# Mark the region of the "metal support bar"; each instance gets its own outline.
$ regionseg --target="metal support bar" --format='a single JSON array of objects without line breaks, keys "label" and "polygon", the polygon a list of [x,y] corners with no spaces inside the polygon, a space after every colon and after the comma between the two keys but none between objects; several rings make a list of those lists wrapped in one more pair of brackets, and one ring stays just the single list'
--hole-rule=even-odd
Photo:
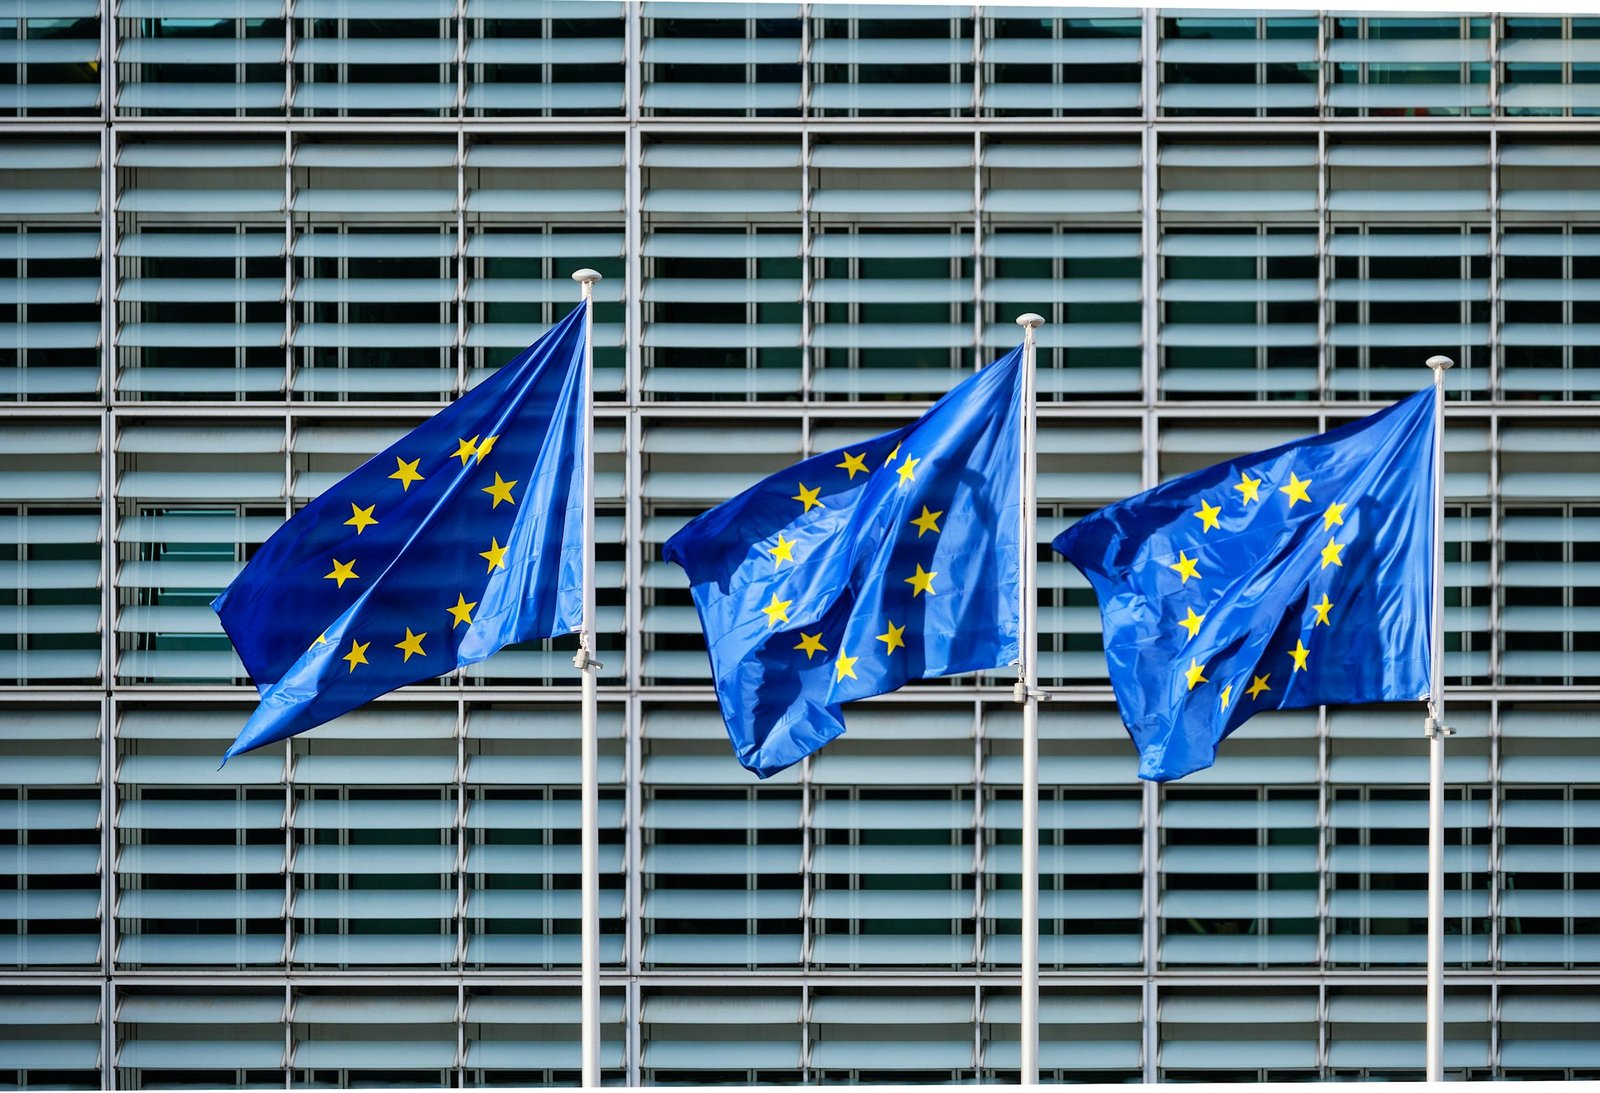
[{"label": "metal support bar", "polygon": [[1046,321],[1039,314],[1026,313],[1015,320],[1024,328],[1020,437],[1021,526],[1019,532],[1019,679],[1015,687],[1016,700],[1022,704],[1023,726],[1022,781],[1022,900],[1020,974],[1020,1083],[1025,1086],[1039,1084],[1038,1032],[1039,924],[1038,711],[1036,553],[1036,465],[1035,442],[1036,330]]},{"label": "metal support bar", "polygon": [[1430,683],[1425,731],[1429,741],[1428,850],[1428,919],[1426,1025],[1426,1077],[1431,1083],[1443,1080],[1443,868],[1444,738],[1450,733],[1444,726],[1443,588],[1444,584],[1443,519],[1443,444],[1444,372],[1454,364],[1447,356],[1432,356],[1426,363],[1434,372],[1435,396],[1433,450],[1433,483],[1432,602],[1430,636]]},{"label": "metal support bar", "polygon": [[584,267],[571,275],[582,287],[582,299],[589,312],[585,317],[583,405],[583,540],[582,621],[579,633],[579,648],[572,661],[581,674],[582,687],[581,802],[582,824],[581,868],[582,1026],[582,1080],[585,1088],[598,1088],[601,1083],[600,1056],[600,1019],[598,878],[598,805],[597,674],[601,665],[593,656],[595,645],[595,570],[593,408],[593,286],[603,275]]}]

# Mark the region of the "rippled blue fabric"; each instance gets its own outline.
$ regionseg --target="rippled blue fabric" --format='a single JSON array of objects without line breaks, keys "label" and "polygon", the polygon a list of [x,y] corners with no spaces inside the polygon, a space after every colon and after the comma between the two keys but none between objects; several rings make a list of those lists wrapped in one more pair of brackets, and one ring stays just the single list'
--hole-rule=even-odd
[{"label": "rippled blue fabric", "polygon": [[1261,710],[1422,699],[1429,691],[1433,527],[1439,504],[1433,489],[1434,388],[1430,387],[1365,419],[1184,476],[1086,516],[1056,538],[1053,545],[1087,575],[1099,599],[1107,661],[1119,709],[1140,754],[1139,777],[1157,781],[1173,780],[1213,765],[1219,742]]},{"label": "rippled blue fabric", "polygon": [[508,643],[568,633],[582,623],[583,373],[585,306],[581,306],[488,379],[320,495],[275,532],[212,605],[262,696],[259,705],[223,759],[312,728],[394,689],[483,660]]},{"label": "rippled blue fabric", "polygon": [[739,762],[763,778],[790,766],[845,731],[841,704],[891,691],[911,680],[1005,666],[1018,657],[1020,348],[962,382],[916,421],[887,434],[808,459],[771,477],[693,520],[664,544],[663,556],[686,570],[707,643],[719,703]]}]

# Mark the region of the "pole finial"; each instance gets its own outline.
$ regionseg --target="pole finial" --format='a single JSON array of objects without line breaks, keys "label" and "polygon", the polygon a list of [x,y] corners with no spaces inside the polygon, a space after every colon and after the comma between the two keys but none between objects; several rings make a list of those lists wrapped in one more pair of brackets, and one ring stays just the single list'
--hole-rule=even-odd
[{"label": "pole finial", "polygon": [[1020,325],[1027,329],[1031,330],[1043,325],[1046,321],[1041,315],[1029,312],[1018,316],[1015,321]]},{"label": "pole finial", "polygon": [[576,271],[571,274],[572,279],[584,285],[590,285],[603,279],[603,275],[591,268],[583,268]]},{"label": "pole finial", "polygon": [[1447,356],[1441,355],[1434,355],[1427,359],[1426,366],[1437,371],[1441,372],[1454,366],[1454,361]]}]

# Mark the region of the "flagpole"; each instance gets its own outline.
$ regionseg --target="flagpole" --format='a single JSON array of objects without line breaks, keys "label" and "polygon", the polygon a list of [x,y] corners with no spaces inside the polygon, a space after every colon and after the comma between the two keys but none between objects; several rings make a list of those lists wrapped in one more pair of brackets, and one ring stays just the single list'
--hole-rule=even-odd
[{"label": "flagpole", "polygon": [[1039,1084],[1038,1008],[1039,994],[1039,913],[1038,720],[1036,526],[1036,329],[1046,321],[1038,314],[1028,312],[1015,319],[1024,329],[1022,372],[1020,452],[1021,519],[1019,549],[1019,679],[1013,694],[1022,707],[1022,884],[1020,980],[1020,1084],[1028,1086]]},{"label": "flagpole", "polygon": [[582,831],[581,856],[581,939],[582,1083],[585,1088],[598,1088],[601,1083],[600,1048],[598,810],[597,672],[601,664],[595,659],[595,576],[593,394],[593,287],[603,276],[593,269],[583,268],[570,275],[581,285],[583,303],[589,308],[584,322],[583,461],[583,528],[582,621],[579,633],[579,648],[572,663],[581,671],[581,758],[582,774],[581,809]]},{"label": "flagpole", "polygon": [[1451,733],[1444,724],[1443,588],[1444,584],[1443,517],[1443,446],[1444,372],[1454,365],[1452,359],[1438,354],[1428,359],[1426,365],[1433,370],[1435,389],[1433,448],[1433,579],[1430,636],[1430,682],[1425,732],[1429,740],[1428,852],[1428,923],[1426,1012],[1426,1078],[1430,1083],[1443,1080],[1443,959],[1444,937],[1443,890],[1444,824],[1444,738]]}]

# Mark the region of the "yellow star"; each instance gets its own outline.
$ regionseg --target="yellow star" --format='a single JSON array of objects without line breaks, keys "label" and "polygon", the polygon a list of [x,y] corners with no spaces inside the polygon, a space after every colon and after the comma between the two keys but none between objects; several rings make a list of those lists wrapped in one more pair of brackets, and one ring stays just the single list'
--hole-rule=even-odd
[{"label": "yellow star", "polygon": [[464,600],[464,595],[458,593],[458,604],[446,610],[452,615],[455,621],[452,625],[452,630],[462,623],[472,624],[471,612],[477,605],[477,601],[469,602]]},{"label": "yellow star", "polygon": [[767,615],[769,629],[778,622],[788,623],[787,609],[794,601],[780,601],[777,593],[773,593],[771,603],[760,610]]},{"label": "yellow star", "polygon": [[841,652],[836,661],[836,682],[841,680],[847,676],[853,679],[857,679],[853,666],[860,658],[848,656]]},{"label": "yellow star", "polygon": [[503,501],[514,504],[514,499],[511,493],[512,488],[517,484],[517,480],[505,481],[501,476],[496,470],[494,485],[482,488],[482,492],[489,493],[493,499],[491,509],[495,508]]},{"label": "yellow star", "polygon": [[396,644],[396,648],[404,651],[403,663],[409,660],[411,655],[426,656],[421,646],[422,640],[427,636],[426,632],[419,634],[414,634],[409,627],[406,627],[406,638],[401,642]]},{"label": "yellow star", "polygon": [[391,479],[399,479],[402,483],[403,491],[408,491],[411,483],[425,479],[417,470],[420,461],[420,457],[409,462],[397,457],[397,471],[388,476]]},{"label": "yellow star", "polygon": [[1246,505],[1253,500],[1259,502],[1258,491],[1263,479],[1257,478],[1251,479],[1246,472],[1241,472],[1241,482],[1231,487],[1242,494],[1242,503]]},{"label": "yellow star", "polygon": [[1188,618],[1179,620],[1179,625],[1188,630],[1190,639],[1196,636],[1201,625],[1206,616],[1202,614],[1196,614],[1191,607],[1187,607]]},{"label": "yellow star", "polygon": [[497,435],[486,437],[476,448],[476,456],[480,462],[489,454],[494,444],[498,439]]},{"label": "yellow star", "polygon": [[1311,502],[1307,492],[1307,487],[1311,484],[1311,480],[1300,480],[1292,471],[1289,484],[1279,488],[1279,492],[1285,493],[1289,498],[1289,505],[1291,509],[1296,502],[1301,501]]},{"label": "yellow star", "polygon": [[941,531],[936,521],[944,514],[942,510],[931,512],[924,504],[921,516],[908,522],[919,528],[919,540],[925,532],[930,531],[937,533]]},{"label": "yellow star", "polygon": [[898,455],[901,445],[897,443],[894,449],[889,453],[884,462],[884,466],[888,466]]},{"label": "yellow star", "polygon": [[925,572],[921,564],[917,562],[916,573],[912,576],[905,579],[905,583],[910,583],[913,587],[913,599],[924,591],[933,596],[935,591],[932,585],[933,578],[937,576],[937,572]]},{"label": "yellow star", "polygon": [[1198,664],[1192,657],[1190,666],[1184,673],[1188,685],[1188,689],[1192,691],[1198,683],[1209,682],[1203,675],[1204,666]]},{"label": "yellow star", "polygon": [[479,438],[476,434],[471,440],[458,438],[458,448],[452,455],[459,458],[464,467],[468,460],[477,454],[477,445]]},{"label": "yellow star", "polygon": [[370,505],[363,509],[352,503],[353,516],[343,524],[355,526],[358,535],[368,526],[374,525],[379,522],[372,515],[376,505]]},{"label": "yellow star", "polygon": [[808,512],[813,507],[824,507],[818,498],[820,487],[808,488],[803,483],[799,483],[799,493],[790,499],[802,502],[804,506],[803,512]]},{"label": "yellow star", "polygon": [[1331,503],[1323,514],[1325,531],[1337,524],[1342,526],[1343,522],[1342,515],[1347,503]]},{"label": "yellow star", "polygon": [[326,630],[313,641],[313,642],[310,648],[315,648],[319,646],[330,644],[326,637]]},{"label": "yellow star", "polygon": [[342,588],[343,583],[349,579],[359,579],[359,575],[354,572],[353,567],[355,563],[354,557],[348,562],[340,562],[336,558],[331,560],[334,567],[333,571],[326,575],[324,579],[335,579],[338,588]]},{"label": "yellow star", "polygon": [[1294,659],[1295,663],[1294,671],[1306,670],[1309,651],[1303,644],[1303,641],[1297,639],[1297,644],[1295,649],[1290,651],[1288,655]]},{"label": "yellow star", "polygon": [[905,644],[902,637],[905,625],[897,626],[890,621],[886,620],[887,632],[876,636],[876,640],[886,642],[886,656],[891,655],[896,648],[904,648]]},{"label": "yellow star", "polygon": [[1220,708],[1224,711],[1227,709],[1231,696],[1232,685],[1230,684],[1225,686],[1221,694],[1221,699]]},{"label": "yellow star", "polygon": [[1221,511],[1220,506],[1214,506],[1204,499],[1202,499],[1201,509],[1192,515],[1201,520],[1203,525],[1203,531],[1207,532],[1218,527],[1218,517]]},{"label": "yellow star", "polygon": [[497,568],[505,568],[504,557],[507,547],[499,545],[496,537],[492,537],[490,550],[483,552],[479,552],[479,556],[485,558],[488,564],[486,572],[491,572]]},{"label": "yellow star", "polygon": [[908,457],[897,469],[897,473],[900,477],[902,486],[914,481],[914,474],[915,468],[922,459]]},{"label": "yellow star", "polygon": [[808,662],[816,652],[827,652],[826,647],[821,644],[821,633],[809,635],[802,632],[800,642],[793,649],[806,651]]},{"label": "yellow star", "polygon": [[1270,690],[1268,683],[1271,673],[1259,676],[1253,676],[1251,685],[1247,688],[1246,692],[1252,700],[1257,699],[1260,694]]},{"label": "yellow star", "polygon": [[1337,544],[1331,535],[1329,541],[1321,551],[1321,568],[1325,569],[1330,563],[1343,568],[1339,555],[1345,544]]},{"label": "yellow star", "polygon": [[844,461],[834,466],[846,470],[851,480],[858,471],[870,473],[864,462],[865,451],[857,455],[852,455],[848,452],[844,452]]},{"label": "yellow star", "polygon": [[1189,578],[1201,579],[1196,569],[1197,559],[1188,559],[1185,552],[1180,551],[1180,557],[1178,562],[1167,567],[1179,573],[1182,578],[1182,583],[1186,584]]},{"label": "yellow star", "polygon": [[786,560],[792,563],[796,562],[791,551],[796,541],[787,540],[780,531],[777,545],[767,550],[774,558],[774,570],[778,568],[782,561]]},{"label": "yellow star", "polygon": [[1311,606],[1316,613],[1316,619],[1313,625],[1331,624],[1328,614],[1331,609],[1334,605],[1330,602],[1325,592],[1322,597],[1322,602]]},{"label": "yellow star", "polygon": [[371,643],[362,643],[352,639],[352,650],[341,658],[349,663],[349,671],[353,672],[357,664],[368,664],[365,654]]}]

